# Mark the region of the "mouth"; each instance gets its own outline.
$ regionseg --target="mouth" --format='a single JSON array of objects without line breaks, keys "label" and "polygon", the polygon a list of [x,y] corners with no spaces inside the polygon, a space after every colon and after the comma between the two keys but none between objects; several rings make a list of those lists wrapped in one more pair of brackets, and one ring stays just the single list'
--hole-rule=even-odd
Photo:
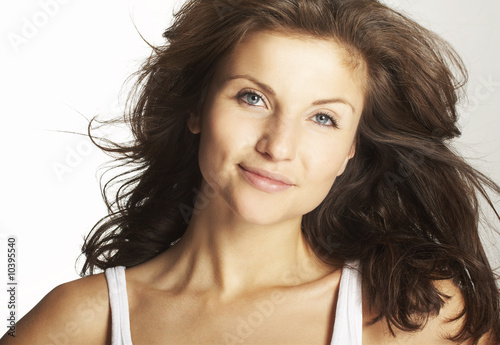
[{"label": "mouth", "polygon": [[272,173],[268,171],[254,167],[246,166],[239,164],[238,166],[246,179],[249,183],[258,189],[262,190],[266,192],[278,192],[286,190],[296,185],[291,181],[291,180],[284,176],[276,173]]}]

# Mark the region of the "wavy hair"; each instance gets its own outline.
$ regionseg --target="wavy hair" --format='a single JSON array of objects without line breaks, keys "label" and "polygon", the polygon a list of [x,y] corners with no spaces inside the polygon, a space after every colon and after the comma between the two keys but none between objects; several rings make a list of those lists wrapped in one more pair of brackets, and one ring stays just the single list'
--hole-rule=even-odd
[{"label": "wavy hair", "polygon": [[[109,180],[102,188],[109,215],[98,222],[85,240],[82,250],[86,257],[81,275],[118,265],[129,267],[143,263],[169,248],[186,230],[202,178],[198,164],[199,136],[188,131],[187,120],[190,113],[199,115],[218,62],[247,34],[259,30],[277,30],[333,40],[345,47],[353,61],[365,61],[368,71],[366,102],[357,133],[356,154],[322,203],[302,219],[304,236],[319,258],[332,265],[349,260],[359,260],[364,290],[371,309],[379,315],[372,321],[385,320],[392,332],[394,327],[406,331],[420,330],[430,315],[437,314],[447,298],[433,285],[436,280],[452,279],[463,294],[463,328],[450,340],[461,341],[471,338],[476,344],[481,336],[489,332],[492,343],[500,337],[500,319],[499,294],[494,274],[483,249],[478,232],[480,198],[484,199],[500,219],[487,190],[500,194],[500,187],[468,164],[452,150],[449,141],[459,135],[456,106],[467,76],[463,63],[448,43],[410,19],[374,0],[189,0],[174,16],[174,23],[164,32],[165,44],[153,48],[152,54],[137,73],[135,88],[129,99],[132,103],[123,120],[131,127],[135,140],[124,144],[94,141],[101,149],[119,156],[118,161],[127,171]],[[120,187],[112,193],[114,184]]]}]

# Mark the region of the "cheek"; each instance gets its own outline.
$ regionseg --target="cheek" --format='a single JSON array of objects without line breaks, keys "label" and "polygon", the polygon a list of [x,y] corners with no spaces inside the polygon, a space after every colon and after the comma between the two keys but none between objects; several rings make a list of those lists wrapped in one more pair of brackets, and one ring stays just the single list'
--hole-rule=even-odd
[{"label": "cheek", "polygon": [[258,136],[258,129],[253,121],[247,118],[235,109],[227,106],[214,104],[214,106],[209,113],[206,114],[206,120],[203,124],[203,129],[201,134],[201,138],[206,149],[205,151],[213,151],[213,155],[219,159],[224,161],[232,157],[239,152],[246,150],[250,147],[255,144],[255,140]]},{"label": "cheek", "polygon": [[203,122],[200,141],[199,156],[199,163],[201,172],[204,178],[212,188],[219,192],[228,182],[231,175],[235,170],[236,165],[240,162],[242,155],[248,146],[248,135],[246,129],[241,124],[234,120],[234,117],[228,116],[227,111],[223,112],[215,108],[210,112],[205,114],[205,121]]},{"label": "cheek", "polygon": [[[310,186],[314,191],[315,198],[320,198],[322,200],[325,198],[334,182],[341,171],[349,152],[345,145],[339,144],[336,145],[331,143],[325,143],[321,146],[316,146],[317,150],[311,150],[305,163],[307,167],[308,177],[307,175],[306,180],[311,182]],[[336,147],[341,149],[336,150]]]},{"label": "cheek", "polygon": [[220,191],[220,186],[223,185],[224,178],[217,169],[221,167],[223,158],[226,154],[224,148],[224,144],[208,127],[204,127],[201,134],[199,152],[199,158],[198,158],[200,170],[203,177],[212,188],[218,192]]},{"label": "cheek", "polygon": [[330,190],[337,176],[337,166],[330,164],[323,164],[318,167],[317,171],[315,171],[314,176],[311,176],[311,181],[313,181],[312,188],[315,192],[310,194],[315,195],[315,198],[318,199],[318,203],[322,201],[326,196]]}]

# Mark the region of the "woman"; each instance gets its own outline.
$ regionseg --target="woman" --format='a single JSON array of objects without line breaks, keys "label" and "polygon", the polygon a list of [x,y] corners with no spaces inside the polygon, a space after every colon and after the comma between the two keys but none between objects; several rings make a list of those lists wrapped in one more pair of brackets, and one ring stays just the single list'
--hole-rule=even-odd
[{"label": "woman", "polygon": [[93,273],[96,267],[107,271],[56,287],[17,326],[17,338],[3,337],[1,344],[354,344],[498,344],[500,333],[499,291],[478,236],[478,196],[483,196],[495,209],[484,188],[500,193],[500,187],[468,165],[448,148],[448,140],[459,135],[455,106],[465,71],[453,50],[433,34],[374,0],[206,1],[188,1],[165,34],[167,45],[156,48],[138,76],[138,95],[129,119],[136,140],[132,143],[101,148],[121,155],[130,169],[114,203],[108,202],[116,211],[96,225],[83,248],[86,259],[82,274]]}]

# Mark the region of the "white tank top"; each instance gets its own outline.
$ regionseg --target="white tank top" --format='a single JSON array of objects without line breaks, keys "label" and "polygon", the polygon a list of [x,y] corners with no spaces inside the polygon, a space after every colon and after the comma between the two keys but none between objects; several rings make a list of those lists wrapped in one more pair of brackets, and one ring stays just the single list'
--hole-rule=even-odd
[{"label": "white tank top", "polygon": [[[339,292],[332,338],[331,345],[362,345],[362,307],[361,284],[361,276],[356,264],[346,264],[343,269],[340,281]],[[112,323],[112,340],[111,345],[132,345],[129,316],[128,300],[126,286],[125,267],[121,266],[106,269],[105,274],[108,285]]]}]

